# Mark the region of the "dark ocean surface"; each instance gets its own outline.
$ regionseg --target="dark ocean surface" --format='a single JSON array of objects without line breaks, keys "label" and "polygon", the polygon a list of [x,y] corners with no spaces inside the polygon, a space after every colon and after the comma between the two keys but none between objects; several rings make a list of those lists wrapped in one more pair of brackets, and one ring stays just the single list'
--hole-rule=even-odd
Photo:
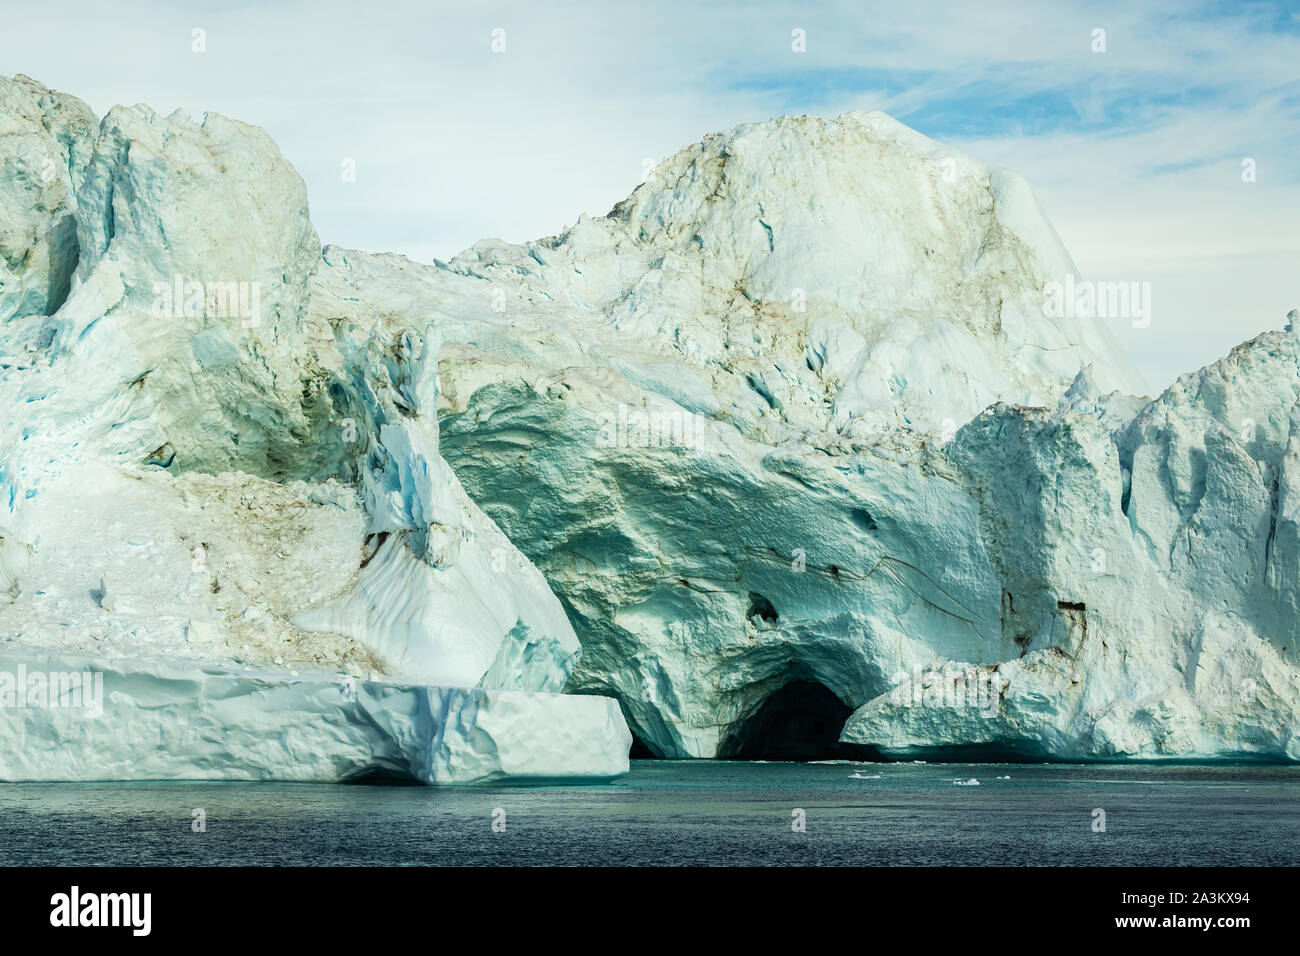
[{"label": "dark ocean surface", "polygon": [[[13,865],[591,865],[1294,865],[1300,862],[1300,767],[1275,766],[851,763],[822,764],[637,760],[628,776],[609,785],[439,790],[415,786],[207,783],[0,784],[0,864]],[[194,832],[195,810],[202,809],[206,830]],[[791,828],[800,817],[807,823],[803,833]]]}]

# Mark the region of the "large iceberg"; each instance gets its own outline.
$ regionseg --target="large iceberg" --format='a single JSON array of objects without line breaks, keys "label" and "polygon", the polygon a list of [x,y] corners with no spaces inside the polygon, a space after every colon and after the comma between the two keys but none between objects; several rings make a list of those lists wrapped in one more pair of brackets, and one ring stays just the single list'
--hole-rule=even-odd
[{"label": "large iceberg", "polygon": [[629,745],[669,757],[859,754],[1087,759],[1300,759],[1297,637],[1300,336],[1270,331],[1150,400],[1100,318],[1050,306],[1047,290],[1086,286],[1024,180],[935,143],[880,113],[774,119],[710,136],[666,161],[608,215],[522,246],[489,240],[433,265],[317,244],[302,183],[263,132],[228,119],[115,108],[98,124],[85,105],[21,78],[0,82],[0,384],[11,419],[0,423],[0,651],[12,667],[104,673],[106,724],[94,729],[34,707],[0,710],[25,752],[0,755],[0,777],[192,776],[335,780],[389,773],[429,782],[607,778],[626,770]]},{"label": "large iceberg", "polygon": [[[473,497],[549,578],[585,648],[569,687],[618,697],[644,749],[663,756],[763,755],[786,725],[833,737],[852,710],[841,740],[893,756],[981,755],[1032,758],[1299,758],[1296,586],[1300,555],[1289,497],[1298,388],[1295,331],[1268,333],[1151,401],[1085,297],[1061,309],[1060,290],[1113,294],[1082,279],[1024,181],[940,146],[878,113],[781,119],[714,135],[672,157],[610,215],[521,247],[488,241],[434,268],[328,250],[319,281],[344,280],[362,298],[400,287],[442,311],[442,451]],[[994,691],[989,705],[939,690],[958,683]],[[1143,325],[1151,318],[1136,289],[1125,319]]]}]

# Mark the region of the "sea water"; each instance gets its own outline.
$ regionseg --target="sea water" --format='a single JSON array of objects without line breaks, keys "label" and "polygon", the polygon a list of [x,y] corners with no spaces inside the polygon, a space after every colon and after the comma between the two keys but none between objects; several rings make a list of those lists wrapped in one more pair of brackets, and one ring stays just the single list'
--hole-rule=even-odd
[{"label": "sea water", "polygon": [[0,784],[0,865],[180,864],[185,865],[675,865],[1283,865],[1300,863],[1300,767],[1269,766],[857,763],[786,763],[636,760],[629,775],[607,785],[438,789],[415,786],[223,783]]}]

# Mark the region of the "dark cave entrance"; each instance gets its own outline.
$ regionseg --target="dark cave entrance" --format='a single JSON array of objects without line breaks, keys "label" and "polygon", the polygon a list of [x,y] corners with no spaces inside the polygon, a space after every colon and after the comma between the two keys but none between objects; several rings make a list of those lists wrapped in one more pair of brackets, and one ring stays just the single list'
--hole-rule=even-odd
[{"label": "dark cave entrance", "polygon": [[786,684],[767,698],[756,712],[733,727],[719,749],[719,759],[805,761],[837,759],[860,760],[880,760],[879,752],[873,747],[840,743],[838,737],[852,710],[821,683],[799,679]]}]

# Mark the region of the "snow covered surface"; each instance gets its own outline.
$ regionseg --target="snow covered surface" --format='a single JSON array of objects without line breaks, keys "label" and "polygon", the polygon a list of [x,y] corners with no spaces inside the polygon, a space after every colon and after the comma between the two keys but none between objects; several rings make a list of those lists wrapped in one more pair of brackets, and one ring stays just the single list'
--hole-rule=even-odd
[{"label": "snow covered surface", "polygon": [[[603,779],[626,768],[628,729],[660,756],[715,756],[790,681],[821,684],[853,711],[842,738],[900,756],[980,752],[1042,758],[1298,758],[1300,344],[1294,331],[1268,332],[1150,401],[1100,319],[1050,314],[1043,290],[1077,271],[1024,181],[932,142],[881,114],[781,118],[710,136],[666,161],[612,213],[523,246],[486,239],[445,264],[318,246],[301,181],[262,132],[234,121],[116,108],[97,126],[83,104],[22,79],[0,82],[0,398],[12,412],[0,426],[0,654],[9,660],[102,661],[125,726],[163,700],[148,738],[76,728],[57,715],[0,714],[41,752],[9,755],[6,773],[335,779],[394,768],[429,783],[554,776]],[[349,677],[364,684],[364,704],[338,705],[337,683]],[[938,693],[954,674],[973,695]]]}]

